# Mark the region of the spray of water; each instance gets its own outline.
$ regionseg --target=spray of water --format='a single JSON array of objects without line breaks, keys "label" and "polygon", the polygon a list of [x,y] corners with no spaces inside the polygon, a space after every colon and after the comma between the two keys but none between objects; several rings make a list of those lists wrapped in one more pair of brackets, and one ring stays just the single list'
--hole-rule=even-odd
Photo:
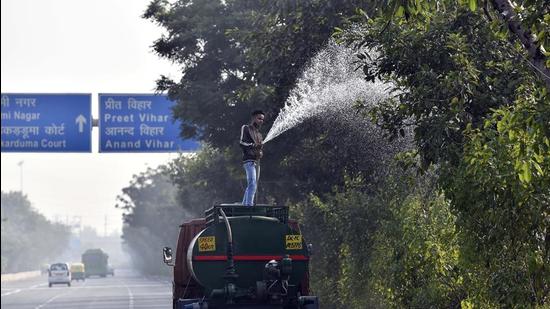
[{"label": "spray of water", "polygon": [[295,87],[291,91],[289,96],[264,141],[266,143],[288,130],[311,118],[347,118],[354,105],[360,99],[364,105],[371,106],[388,97],[387,96],[387,85],[380,82],[366,82],[361,70],[356,70],[357,66],[355,52],[349,48],[337,44],[332,41],[315,56],[299,78]]}]

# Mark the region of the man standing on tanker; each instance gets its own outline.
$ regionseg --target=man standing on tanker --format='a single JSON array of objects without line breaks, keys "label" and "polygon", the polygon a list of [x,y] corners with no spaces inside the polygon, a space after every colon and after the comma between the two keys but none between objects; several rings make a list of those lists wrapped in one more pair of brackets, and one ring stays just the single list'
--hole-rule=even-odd
[{"label": "man standing on tanker", "polygon": [[256,110],[252,112],[252,116],[250,124],[241,126],[240,145],[243,151],[243,166],[246,172],[247,184],[246,190],[245,190],[242,203],[245,206],[253,206],[259,178],[260,174],[260,160],[263,155],[263,138],[259,130],[264,121],[265,116],[262,110]]}]

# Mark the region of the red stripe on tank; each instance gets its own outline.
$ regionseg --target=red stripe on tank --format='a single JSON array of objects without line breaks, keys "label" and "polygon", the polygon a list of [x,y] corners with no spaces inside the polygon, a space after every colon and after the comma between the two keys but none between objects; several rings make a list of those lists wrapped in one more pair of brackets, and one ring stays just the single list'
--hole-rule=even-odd
[{"label": "red stripe on tank", "polygon": [[[235,261],[260,261],[281,260],[284,256],[271,255],[238,255],[233,257]],[[194,256],[192,260],[199,261],[226,261],[228,256],[222,255],[213,255],[211,256]],[[309,260],[309,257],[302,255],[290,255],[290,259],[300,261],[305,261]]]}]

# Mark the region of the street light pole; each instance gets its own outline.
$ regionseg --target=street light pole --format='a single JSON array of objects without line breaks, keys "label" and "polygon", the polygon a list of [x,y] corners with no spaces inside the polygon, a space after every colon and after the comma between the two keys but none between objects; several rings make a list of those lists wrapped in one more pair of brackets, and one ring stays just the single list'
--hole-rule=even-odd
[{"label": "street light pole", "polygon": [[20,189],[22,195],[23,193],[23,165],[24,161],[20,161],[18,164],[18,165],[20,168]]}]

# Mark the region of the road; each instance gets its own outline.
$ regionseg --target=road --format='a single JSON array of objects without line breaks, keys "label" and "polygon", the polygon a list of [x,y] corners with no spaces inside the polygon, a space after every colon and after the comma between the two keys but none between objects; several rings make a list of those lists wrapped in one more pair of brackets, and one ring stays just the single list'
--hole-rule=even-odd
[{"label": "road", "polygon": [[62,285],[55,285],[49,289],[47,282],[47,276],[9,282],[3,282],[1,288],[1,308],[34,309],[50,308],[63,309],[76,308],[80,309],[91,308],[117,309],[122,308],[126,309],[141,308],[171,308],[171,282],[167,279],[147,278],[128,270],[117,269],[114,277],[100,278],[93,277],[79,282],[73,281],[72,286]]}]

